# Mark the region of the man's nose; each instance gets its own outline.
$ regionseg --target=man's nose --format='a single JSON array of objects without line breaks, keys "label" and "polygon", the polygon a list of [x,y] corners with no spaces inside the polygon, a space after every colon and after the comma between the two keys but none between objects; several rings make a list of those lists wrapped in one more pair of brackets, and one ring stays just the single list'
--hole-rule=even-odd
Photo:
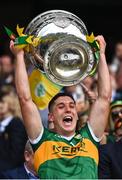
[{"label": "man's nose", "polygon": [[66,105],[65,108],[67,112],[71,111],[71,109],[69,105]]}]

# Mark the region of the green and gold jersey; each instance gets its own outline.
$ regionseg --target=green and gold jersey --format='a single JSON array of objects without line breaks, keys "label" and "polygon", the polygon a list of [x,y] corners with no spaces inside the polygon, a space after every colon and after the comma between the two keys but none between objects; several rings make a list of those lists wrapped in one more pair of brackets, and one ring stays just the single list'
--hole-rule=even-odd
[{"label": "green and gold jersey", "polygon": [[97,150],[98,143],[93,138],[90,132],[88,125],[84,126],[80,131],[76,132],[74,136],[71,140],[67,140],[63,138],[58,134],[48,131],[50,130],[44,129],[44,131],[42,137],[38,143],[32,145],[33,148],[35,153],[34,158],[34,164],[40,178],[43,179],[96,179],[98,174],[97,170],[98,164],[98,148]]}]

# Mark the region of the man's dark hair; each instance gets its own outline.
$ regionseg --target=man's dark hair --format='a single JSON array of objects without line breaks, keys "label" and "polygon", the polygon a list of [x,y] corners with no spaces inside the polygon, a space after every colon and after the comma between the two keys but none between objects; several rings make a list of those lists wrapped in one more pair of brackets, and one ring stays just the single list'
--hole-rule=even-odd
[{"label": "man's dark hair", "polygon": [[50,101],[48,105],[48,109],[50,113],[52,109],[52,107],[54,104],[55,100],[59,98],[59,97],[66,96],[70,97],[74,102],[75,103],[76,103],[72,95],[68,93],[59,93],[55,95]]}]

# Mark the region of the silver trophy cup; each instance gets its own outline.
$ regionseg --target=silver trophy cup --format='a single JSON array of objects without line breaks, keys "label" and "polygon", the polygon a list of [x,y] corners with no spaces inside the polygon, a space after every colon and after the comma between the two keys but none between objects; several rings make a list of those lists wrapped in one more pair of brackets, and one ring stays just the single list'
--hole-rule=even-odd
[{"label": "silver trophy cup", "polygon": [[61,10],[50,10],[52,11],[47,11],[39,15],[32,20],[27,27],[25,31],[26,34],[41,38],[40,44],[36,47],[31,47],[32,51],[28,53],[26,51],[26,57],[30,59],[34,66],[39,70],[46,74],[49,79],[57,84],[65,86],[69,86],[77,84],[90,74],[94,66],[95,62],[93,50],[86,40],[86,35],[88,35],[86,27],[82,20],[73,14],[69,12]]}]

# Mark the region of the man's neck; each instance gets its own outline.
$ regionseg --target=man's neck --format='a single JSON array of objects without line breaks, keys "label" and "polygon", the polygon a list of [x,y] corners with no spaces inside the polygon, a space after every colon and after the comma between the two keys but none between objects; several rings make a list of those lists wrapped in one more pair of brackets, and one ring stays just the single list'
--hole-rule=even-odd
[{"label": "man's neck", "polygon": [[70,137],[69,138],[73,136],[75,133],[75,131],[70,132],[64,131],[60,131],[59,129],[57,130],[58,129],[53,129],[53,133],[54,132],[58,134],[63,137],[68,137],[66,138]]}]

